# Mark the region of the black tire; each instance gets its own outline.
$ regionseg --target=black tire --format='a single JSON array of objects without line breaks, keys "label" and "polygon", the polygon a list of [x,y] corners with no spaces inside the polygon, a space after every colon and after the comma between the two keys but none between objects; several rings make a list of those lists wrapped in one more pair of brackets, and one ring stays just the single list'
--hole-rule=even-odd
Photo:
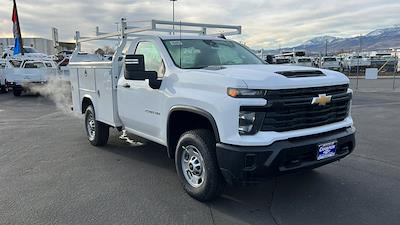
[{"label": "black tire", "polygon": [[[184,189],[189,195],[198,200],[204,202],[212,200],[218,197],[222,192],[225,185],[225,181],[223,178],[218,165],[215,149],[215,139],[213,134],[210,130],[200,129],[186,132],[182,134],[178,142],[176,150],[175,159],[176,169],[179,177]],[[194,146],[201,156],[204,164],[204,179],[198,188],[191,185],[185,176],[184,173],[182,158],[184,157],[183,153],[188,146]]]},{"label": "black tire", "polygon": [[0,93],[8,93],[8,89],[7,85],[1,85],[0,88]]},{"label": "black tire", "polygon": [[94,108],[91,104],[90,106],[88,106],[85,112],[85,129],[90,143],[95,146],[103,146],[107,144],[109,136],[109,127],[108,125],[96,120]]},{"label": "black tire", "polygon": [[22,90],[17,89],[13,89],[13,95],[17,97],[21,96],[22,92]]}]

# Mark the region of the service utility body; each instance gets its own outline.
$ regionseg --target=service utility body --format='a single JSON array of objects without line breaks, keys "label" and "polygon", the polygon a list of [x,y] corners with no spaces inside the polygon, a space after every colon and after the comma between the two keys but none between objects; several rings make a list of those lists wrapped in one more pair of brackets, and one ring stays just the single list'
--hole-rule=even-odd
[{"label": "service utility body", "polygon": [[[80,37],[80,32],[76,33],[77,48],[71,57],[70,74],[74,112],[84,114],[86,131],[91,144],[99,146],[107,144],[110,127],[130,133],[166,147],[168,156],[175,160],[177,173],[186,192],[200,201],[208,201],[220,195],[225,184],[238,184],[260,181],[271,175],[282,174],[305,169],[311,169],[340,160],[351,153],[355,146],[355,130],[351,116],[352,91],[349,87],[349,79],[344,75],[335,71],[305,67],[268,65],[244,46],[224,37],[241,33],[241,26],[160,21],[151,19],[148,26],[129,28],[123,18],[121,31],[112,33],[100,33],[98,29],[95,37]],[[81,53],[81,44],[92,40],[118,40],[119,44],[111,62]],[[154,32],[166,32],[173,35],[157,36]],[[211,34],[212,29],[228,31]],[[145,35],[149,30],[153,35]]]}]

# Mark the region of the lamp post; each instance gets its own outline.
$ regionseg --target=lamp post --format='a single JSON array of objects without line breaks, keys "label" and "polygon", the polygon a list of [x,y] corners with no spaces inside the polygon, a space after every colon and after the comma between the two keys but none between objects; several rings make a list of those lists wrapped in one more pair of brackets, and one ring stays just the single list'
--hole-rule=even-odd
[{"label": "lamp post", "polygon": [[173,21],[173,34],[175,34],[175,23],[174,25],[175,21],[175,2],[178,0],[170,0],[172,3],[172,7]]}]

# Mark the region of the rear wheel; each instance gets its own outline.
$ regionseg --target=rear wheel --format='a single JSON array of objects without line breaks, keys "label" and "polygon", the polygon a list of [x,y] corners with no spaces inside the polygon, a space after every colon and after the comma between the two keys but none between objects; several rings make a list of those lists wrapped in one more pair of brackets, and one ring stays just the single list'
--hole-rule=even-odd
[{"label": "rear wheel", "polygon": [[13,95],[19,97],[17,96],[21,96],[22,92],[22,90],[18,89],[14,89],[13,91]]},{"label": "rear wheel", "polygon": [[175,157],[176,169],[181,182],[185,191],[194,198],[200,201],[206,201],[213,200],[221,194],[225,185],[225,183],[218,166],[215,150],[215,141],[214,136],[211,131],[201,129],[199,130],[194,130],[184,133],[180,138],[177,147]]},{"label": "rear wheel", "polygon": [[96,120],[94,108],[91,104],[90,106],[88,106],[85,112],[85,126],[88,139],[91,144],[95,146],[103,146],[107,144],[109,136],[109,127],[108,125]]}]

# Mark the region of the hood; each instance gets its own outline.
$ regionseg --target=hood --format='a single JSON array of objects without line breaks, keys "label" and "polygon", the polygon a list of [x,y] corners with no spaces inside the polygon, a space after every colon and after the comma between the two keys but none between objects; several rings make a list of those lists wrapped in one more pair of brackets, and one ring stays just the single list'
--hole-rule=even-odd
[{"label": "hood", "polygon": [[53,60],[54,58],[55,57],[42,53],[26,53],[23,55],[19,54],[15,56],[13,56],[13,58],[18,59],[23,59],[40,60]]},{"label": "hood", "polygon": [[[281,89],[300,88],[324,86],[329,86],[349,83],[349,79],[343,74],[334,71],[315,68],[298,66],[268,65],[233,65],[229,66],[223,66],[223,69],[215,70],[213,72],[235,79],[240,79],[247,84],[248,88],[253,89]],[[294,71],[320,71],[325,75],[315,76],[289,77],[278,73],[291,72]]]}]

